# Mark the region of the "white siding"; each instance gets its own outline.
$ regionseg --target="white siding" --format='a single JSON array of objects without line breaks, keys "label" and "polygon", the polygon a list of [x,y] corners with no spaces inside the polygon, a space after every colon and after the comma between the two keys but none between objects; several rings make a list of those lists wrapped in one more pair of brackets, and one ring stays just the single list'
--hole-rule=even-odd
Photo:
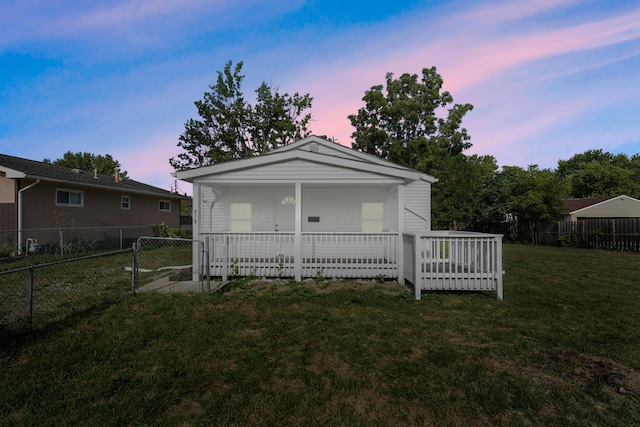
[{"label": "white siding", "polygon": [[254,168],[218,174],[210,178],[203,177],[199,182],[214,182],[218,184],[249,182],[263,182],[283,183],[299,181],[305,183],[315,182],[338,183],[399,183],[403,181],[397,178],[384,176],[374,173],[299,160],[288,161],[290,162],[272,164]]},{"label": "white siding", "polygon": [[[397,230],[397,193],[389,190],[385,187],[355,187],[333,188],[316,188],[303,186],[302,232],[362,232],[362,203],[384,203],[384,223],[385,230]],[[308,217],[319,217],[320,222],[310,222]]]},{"label": "white siding", "polygon": [[[362,186],[322,187],[303,185],[302,192],[302,232],[362,232],[362,203],[384,203],[384,231],[398,231],[397,202],[397,191],[389,191],[389,186]],[[229,232],[229,212],[231,203],[252,203],[252,231],[260,232],[275,231],[275,221],[277,196],[289,195],[293,197],[295,192],[293,184],[287,186],[257,186],[216,188],[217,195],[212,208],[210,202],[213,198],[212,187],[201,186],[202,200],[208,200],[202,204],[200,215],[200,231],[205,232]],[[319,217],[319,222],[310,222],[308,217]]]},{"label": "white siding", "polygon": [[405,188],[405,232],[418,232],[429,231],[431,226],[430,203],[430,191],[431,187],[430,183],[423,181],[418,181],[408,184]]}]

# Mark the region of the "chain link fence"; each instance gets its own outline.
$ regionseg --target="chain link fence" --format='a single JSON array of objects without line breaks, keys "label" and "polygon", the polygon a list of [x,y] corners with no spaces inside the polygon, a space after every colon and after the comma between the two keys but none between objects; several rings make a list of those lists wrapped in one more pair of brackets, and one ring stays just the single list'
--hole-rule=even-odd
[{"label": "chain link fence", "polygon": [[101,251],[119,250],[131,248],[133,244],[139,236],[154,235],[154,229],[152,225],[145,226],[95,227],[76,227],[16,230],[0,230],[0,260],[12,257],[58,254],[62,257],[75,254],[86,254]]},{"label": "chain link fence", "polygon": [[203,261],[208,258],[208,250],[203,242],[197,240],[182,238],[152,237],[144,236],[139,238],[133,247],[132,284],[133,293],[141,292],[143,286],[153,282],[164,281],[164,286],[169,286],[174,282],[174,289],[180,283],[198,283],[200,292],[211,292],[211,285],[208,264]]},{"label": "chain link fence", "polygon": [[131,278],[132,249],[124,249],[62,259],[56,254],[42,254],[37,257],[32,256],[6,260],[0,263],[0,332],[18,330],[28,327],[39,328],[62,320],[74,314],[94,307],[109,296],[118,296],[130,292]]}]

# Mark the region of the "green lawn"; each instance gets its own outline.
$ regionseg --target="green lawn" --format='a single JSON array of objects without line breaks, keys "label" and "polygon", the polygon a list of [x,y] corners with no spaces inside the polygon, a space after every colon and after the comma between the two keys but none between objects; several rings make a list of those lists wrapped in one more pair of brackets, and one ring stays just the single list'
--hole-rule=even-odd
[{"label": "green lawn", "polygon": [[115,292],[90,309],[24,337],[5,337],[0,348],[0,425],[342,425],[513,425],[602,426],[640,425],[640,255],[578,249],[513,245],[504,247],[505,301],[496,301],[494,293],[424,293],[422,301],[414,301],[411,294],[392,283],[243,283],[225,294],[137,295]]}]

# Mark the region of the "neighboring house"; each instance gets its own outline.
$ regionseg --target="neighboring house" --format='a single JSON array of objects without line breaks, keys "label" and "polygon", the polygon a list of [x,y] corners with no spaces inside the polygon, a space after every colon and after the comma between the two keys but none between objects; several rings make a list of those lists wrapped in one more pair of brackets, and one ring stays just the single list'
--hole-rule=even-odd
[{"label": "neighboring house", "polygon": [[446,289],[495,290],[502,296],[501,236],[431,231],[431,185],[438,181],[434,177],[351,149],[315,136],[311,136],[262,155],[174,173],[177,178],[193,183],[193,237],[203,243],[209,254],[209,262],[194,268],[194,280],[201,274],[220,276],[225,280],[230,276],[293,277],[297,280],[307,277],[324,278],[387,278],[421,284],[415,287],[417,299],[421,289]]},{"label": "neighboring house", "polygon": [[566,208],[561,213],[563,221],[576,221],[589,218],[640,218],[640,200],[624,195],[619,196],[592,198],[570,199],[565,200]]},{"label": "neighboring house", "polygon": [[[180,201],[186,197],[130,179],[120,177],[118,171],[113,175],[97,174],[26,159],[0,154],[0,230],[21,230],[75,227],[137,226],[163,223],[171,227],[180,227]],[[18,253],[24,248],[25,242],[20,233],[16,239],[20,242]]]}]

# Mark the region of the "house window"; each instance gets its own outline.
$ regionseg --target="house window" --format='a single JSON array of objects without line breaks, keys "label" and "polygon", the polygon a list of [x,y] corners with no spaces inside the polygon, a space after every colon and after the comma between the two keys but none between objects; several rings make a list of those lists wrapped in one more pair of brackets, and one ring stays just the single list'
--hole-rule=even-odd
[{"label": "house window", "polygon": [[167,200],[160,200],[159,203],[159,210],[162,211],[167,211],[165,212],[171,211],[171,202]]},{"label": "house window", "polygon": [[64,189],[56,189],[56,206],[83,207],[84,200],[84,196],[83,191],[72,190]]},{"label": "house window", "polygon": [[125,210],[129,210],[131,207],[131,200],[130,196],[121,196],[121,209]]},{"label": "house window", "polygon": [[286,196],[282,198],[281,203],[283,205],[295,205],[295,198],[291,196]]},{"label": "house window", "polygon": [[230,232],[252,232],[252,211],[250,203],[230,203]]},{"label": "house window", "polygon": [[382,232],[384,227],[384,203],[362,203],[362,232]]}]

